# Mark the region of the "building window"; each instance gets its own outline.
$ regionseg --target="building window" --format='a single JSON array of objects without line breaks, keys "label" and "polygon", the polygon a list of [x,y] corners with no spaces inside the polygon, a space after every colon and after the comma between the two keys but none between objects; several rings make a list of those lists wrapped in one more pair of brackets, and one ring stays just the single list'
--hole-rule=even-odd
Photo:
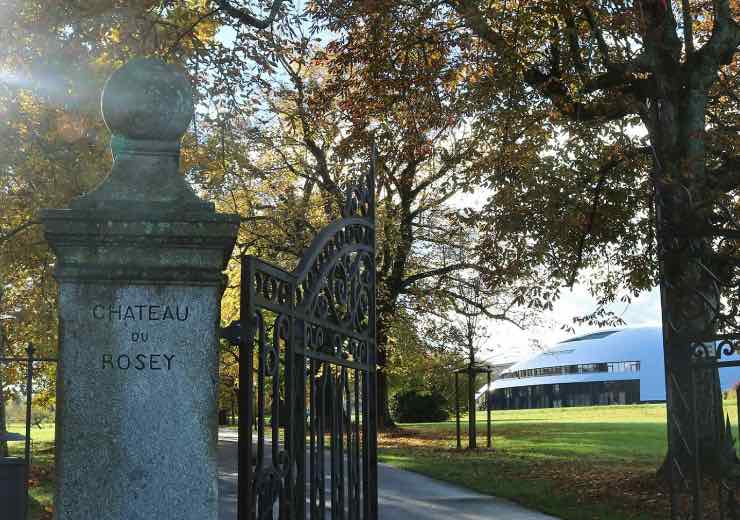
[{"label": "building window", "polygon": [[504,373],[500,375],[500,379],[515,378],[520,378],[541,377],[570,374],[586,373],[629,372],[640,372],[640,361],[616,361],[614,362],[567,365],[527,369],[511,372]]}]

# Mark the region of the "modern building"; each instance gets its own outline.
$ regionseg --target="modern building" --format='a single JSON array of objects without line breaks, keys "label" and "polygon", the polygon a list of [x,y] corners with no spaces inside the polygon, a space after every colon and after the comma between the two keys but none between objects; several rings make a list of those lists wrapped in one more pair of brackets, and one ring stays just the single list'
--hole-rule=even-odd
[{"label": "modern building", "polygon": [[[511,409],[665,402],[666,396],[661,327],[636,327],[600,331],[568,339],[526,360],[516,363],[502,372],[492,384],[492,408],[497,409]],[[723,390],[731,387],[740,380],[740,367],[720,369],[720,377]],[[485,386],[478,394],[485,393]]]}]

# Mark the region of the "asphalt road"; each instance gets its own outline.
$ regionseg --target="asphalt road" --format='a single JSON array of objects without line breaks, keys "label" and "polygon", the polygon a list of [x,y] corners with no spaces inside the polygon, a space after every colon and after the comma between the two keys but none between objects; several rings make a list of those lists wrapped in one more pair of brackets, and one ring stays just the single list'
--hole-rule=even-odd
[{"label": "asphalt road", "polygon": [[[463,488],[434,480],[415,473],[397,469],[384,464],[379,464],[379,520],[558,520],[553,517],[528,510],[509,501],[473,492]],[[219,436],[219,467],[221,475],[219,479],[220,507],[219,520],[236,520],[237,470],[236,432],[222,431]]]}]

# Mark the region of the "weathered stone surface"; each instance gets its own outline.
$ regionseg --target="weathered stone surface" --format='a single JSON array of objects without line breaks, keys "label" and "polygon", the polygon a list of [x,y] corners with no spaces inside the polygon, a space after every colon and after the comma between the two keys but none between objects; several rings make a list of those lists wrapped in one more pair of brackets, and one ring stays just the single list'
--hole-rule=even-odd
[{"label": "weathered stone surface", "polygon": [[57,397],[57,482],[55,520],[217,520],[216,452],[219,309],[226,265],[240,224],[237,215],[216,214],[212,204],[198,199],[179,171],[179,140],[192,116],[192,92],[183,73],[157,60],[138,59],[118,70],[107,83],[103,99],[104,116],[111,131],[114,162],[111,174],[96,190],[73,201],[70,209],[47,210],[42,213],[45,235],[57,257],[55,275],[59,283],[60,343]]},{"label": "weathered stone surface", "polygon": [[136,58],[113,73],[105,85],[101,103],[104,120],[112,133],[111,148],[114,159],[111,174],[92,192],[72,201],[72,209],[99,209],[108,211],[178,213],[197,211],[213,211],[213,204],[198,199],[179,171],[180,140],[193,116],[192,88],[183,71],[158,59]]},{"label": "weathered stone surface", "polygon": [[181,136],[184,134],[192,118],[194,109],[191,86],[184,72],[177,67],[152,58],[135,58],[114,72],[108,80],[102,94],[101,107],[106,124],[115,137],[143,141],[156,141],[164,143],[170,143],[173,148],[178,149]]},{"label": "weathered stone surface", "polygon": [[55,267],[55,275],[59,280],[122,281],[133,283],[144,281],[218,284],[222,282],[222,272],[231,253],[239,223],[238,216],[207,212],[184,214],[125,212],[99,210],[44,210],[42,214],[45,235],[57,254],[58,261]]},{"label": "weathered stone surface", "polygon": [[218,351],[216,331],[221,290],[214,286],[193,287],[170,285],[125,286],[121,284],[73,283],[65,282],[60,285],[61,337],[59,383],[58,484],[55,512],[57,520],[125,519],[130,520],[170,519],[215,520],[217,511],[216,458]]}]

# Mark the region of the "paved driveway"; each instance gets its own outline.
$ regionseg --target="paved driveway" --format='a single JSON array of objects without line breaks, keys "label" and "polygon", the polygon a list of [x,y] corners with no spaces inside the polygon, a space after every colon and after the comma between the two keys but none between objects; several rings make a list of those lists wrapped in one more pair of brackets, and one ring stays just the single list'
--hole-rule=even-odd
[{"label": "paved driveway", "polygon": [[[528,510],[509,501],[475,493],[466,489],[440,482],[415,473],[397,469],[384,464],[379,464],[379,520],[558,520],[553,517]],[[221,473],[219,481],[220,501],[220,520],[236,520],[237,469],[236,432],[225,431],[219,435],[219,466]]]}]

